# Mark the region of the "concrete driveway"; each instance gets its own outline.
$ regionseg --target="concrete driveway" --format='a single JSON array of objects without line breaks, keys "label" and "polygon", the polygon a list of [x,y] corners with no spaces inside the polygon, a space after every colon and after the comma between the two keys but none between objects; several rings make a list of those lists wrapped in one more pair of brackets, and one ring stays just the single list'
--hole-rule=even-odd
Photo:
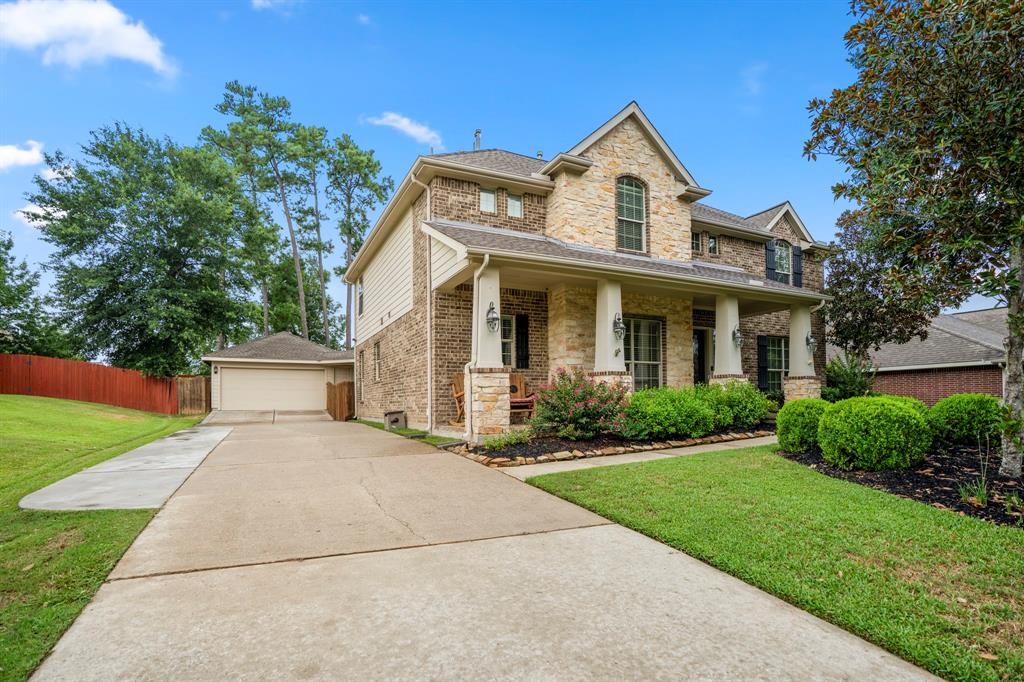
[{"label": "concrete driveway", "polygon": [[857,638],[672,549],[490,469],[419,443],[356,424],[296,421],[238,426],[205,460],[126,553],[112,575],[35,675],[39,680],[288,679],[929,679],[924,672]]}]

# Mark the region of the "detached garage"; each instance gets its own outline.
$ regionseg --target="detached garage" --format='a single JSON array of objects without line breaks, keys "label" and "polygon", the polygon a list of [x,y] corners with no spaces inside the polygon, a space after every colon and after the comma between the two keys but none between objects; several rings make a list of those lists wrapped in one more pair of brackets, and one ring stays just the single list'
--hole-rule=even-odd
[{"label": "detached garage", "polygon": [[300,411],[323,410],[327,407],[326,384],[353,380],[353,351],[337,351],[309,341],[288,332],[282,332],[216,352],[203,358],[211,367],[211,406],[213,410],[257,410]]}]

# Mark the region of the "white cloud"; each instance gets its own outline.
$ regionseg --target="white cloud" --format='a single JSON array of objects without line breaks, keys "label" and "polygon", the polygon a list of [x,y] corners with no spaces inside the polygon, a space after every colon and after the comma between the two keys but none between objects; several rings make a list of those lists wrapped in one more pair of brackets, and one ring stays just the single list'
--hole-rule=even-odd
[{"label": "white cloud", "polygon": [[42,179],[49,182],[57,179],[61,177],[60,171],[47,167],[39,173]]},{"label": "white cloud", "polygon": [[251,7],[255,10],[275,10],[285,12],[294,5],[299,4],[303,0],[251,0]]},{"label": "white cloud", "polygon": [[444,149],[440,134],[426,125],[412,120],[400,114],[392,112],[384,112],[381,116],[368,118],[368,122],[374,125],[387,126],[395,129],[420,143],[428,144],[438,150]]},{"label": "white cloud", "polygon": [[20,209],[16,210],[11,213],[11,217],[15,220],[20,222],[32,228],[42,215],[42,209],[38,205],[32,204],[27,204]]},{"label": "white cloud", "polygon": [[764,63],[755,63],[748,66],[741,71],[741,80],[743,89],[746,94],[752,96],[760,95],[764,88],[763,77],[769,66]]},{"label": "white cloud", "polygon": [[143,63],[165,77],[173,77],[178,70],[164,52],[162,42],[147,31],[142,22],[135,22],[106,0],[18,0],[0,5],[0,41],[6,45],[25,50],[43,49],[42,60],[44,64],[63,64],[75,68],[91,63],[103,63],[110,59],[122,59]]},{"label": "white cloud", "polygon": [[44,159],[42,150],[43,143],[32,140],[27,140],[24,146],[20,145],[0,145],[0,171],[4,171],[14,167],[23,166],[30,166],[42,163]]},{"label": "white cloud", "polygon": [[372,21],[371,17],[365,14],[358,14],[357,17],[357,22],[362,25],[366,26],[371,25]]}]

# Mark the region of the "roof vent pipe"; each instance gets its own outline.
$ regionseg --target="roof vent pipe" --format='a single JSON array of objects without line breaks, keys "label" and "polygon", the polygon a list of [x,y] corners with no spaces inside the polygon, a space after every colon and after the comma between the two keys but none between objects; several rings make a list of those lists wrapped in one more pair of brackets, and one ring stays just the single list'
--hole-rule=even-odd
[{"label": "roof vent pipe", "polygon": [[536,154],[536,158],[542,160],[543,158],[543,154],[542,150],[538,150]]},{"label": "roof vent pipe", "polygon": [[473,150],[479,150],[481,145],[481,129],[475,129],[474,141],[474,145]]}]

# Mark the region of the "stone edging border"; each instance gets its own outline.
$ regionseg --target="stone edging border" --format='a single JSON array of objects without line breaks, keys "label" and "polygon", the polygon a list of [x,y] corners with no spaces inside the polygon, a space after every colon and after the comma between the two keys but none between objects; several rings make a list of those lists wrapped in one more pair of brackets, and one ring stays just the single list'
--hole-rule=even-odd
[{"label": "stone edging border", "polygon": [[691,438],[683,440],[672,440],[632,445],[613,446],[592,450],[568,450],[540,455],[535,457],[513,457],[493,456],[472,451],[464,444],[444,449],[492,468],[503,468],[548,462],[597,457],[691,446],[751,439],[775,435],[772,431],[759,430],[747,432],[736,432],[712,435],[699,438]]}]

